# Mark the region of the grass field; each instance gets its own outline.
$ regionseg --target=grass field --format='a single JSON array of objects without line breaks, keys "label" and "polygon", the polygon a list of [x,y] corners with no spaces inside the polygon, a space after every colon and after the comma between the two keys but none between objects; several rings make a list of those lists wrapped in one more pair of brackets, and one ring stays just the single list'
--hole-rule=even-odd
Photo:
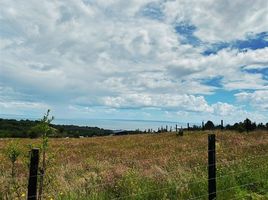
[{"label": "grass field", "polygon": [[[207,199],[207,136],[208,132],[187,132],[183,137],[179,137],[172,133],[101,137],[76,139],[72,138],[50,139],[49,142],[47,174],[45,178],[45,184],[44,199],[142,199]],[[215,132],[217,136],[217,179],[218,199],[268,199],[268,132],[237,133],[227,132]],[[27,191],[28,154],[29,146],[38,146],[41,142],[37,139],[17,139],[22,152],[16,164],[16,183],[11,181],[10,171],[11,165],[4,151],[11,139],[1,139],[0,144],[0,199],[24,199]]]}]

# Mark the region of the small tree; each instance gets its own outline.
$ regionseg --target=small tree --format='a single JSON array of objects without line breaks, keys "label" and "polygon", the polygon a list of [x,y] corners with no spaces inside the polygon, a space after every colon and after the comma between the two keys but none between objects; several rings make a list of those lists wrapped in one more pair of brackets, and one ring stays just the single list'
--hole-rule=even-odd
[{"label": "small tree", "polygon": [[17,142],[12,141],[7,147],[6,152],[6,154],[11,163],[11,177],[14,178],[15,176],[15,164],[18,158],[21,153],[21,151],[18,146]]},{"label": "small tree", "polygon": [[20,148],[19,147],[17,142],[13,141],[11,141],[8,145],[5,151],[5,153],[7,157],[10,161],[11,163],[11,182],[12,188],[15,192],[17,194],[17,198],[20,199],[20,195],[18,189],[19,191],[19,186],[16,180],[16,174],[15,172],[16,162],[18,158],[21,154],[22,153]]},{"label": "small tree", "polygon": [[50,117],[50,111],[49,109],[40,121],[36,126],[32,128],[31,133],[35,133],[32,135],[35,137],[41,135],[42,139],[41,147],[42,153],[41,162],[40,173],[39,186],[38,199],[41,200],[42,198],[43,189],[45,172],[46,172],[46,154],[48,146],[48,136],[53,133],[54,133],[55,129],[49,126],[54,119],[54,116]]},{"label": "small tree", "polygon": [[257,128],[255,121],[253,124],[250,119],[249,120],[248,118],[244,120],[243,125],[247,132],[250,131],[252,131],[256,129],[256,126]]},{"label": "small tree", "polygon": [[210,130],[214,129],[215,126],[214,125],[212,121],[207,121],[204,127],[206,130]]}]

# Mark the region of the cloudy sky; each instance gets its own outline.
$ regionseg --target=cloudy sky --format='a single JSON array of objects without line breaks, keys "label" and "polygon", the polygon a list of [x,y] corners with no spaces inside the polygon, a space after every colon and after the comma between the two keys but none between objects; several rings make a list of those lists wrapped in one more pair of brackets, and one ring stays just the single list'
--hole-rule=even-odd
[{"label": "cloudy sky", "polygon": [[257,122],[268,122],[268,0],[155,0],[46,0],[42,1],[30,0],[21,1],[13,0],[0,0],[0,115],[8,116],[40,117],[49,107],[57,118],[82,119],[128,119],[151,120],[167,120],[185,122],[198,122],[209,119],[215,121],[223,119],[227,122],[233,122],[248,117]]}]

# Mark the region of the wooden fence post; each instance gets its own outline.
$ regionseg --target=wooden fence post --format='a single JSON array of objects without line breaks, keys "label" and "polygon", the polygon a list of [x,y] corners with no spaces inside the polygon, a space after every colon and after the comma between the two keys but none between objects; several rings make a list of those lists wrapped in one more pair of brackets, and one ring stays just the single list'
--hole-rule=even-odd
[{"label": "wooden fence post", "polygon": [[221,130],[223,130],[224,129],[223,120],[221,120]]},{"label": "wooden fence post", "polygon": [[209,134],[208,137],[208,194],[209,200],[215,200],[216,198],[216,157],[215,140],[215,134]]},{"label": "wooden fence post", "polygon": [[249,119],[247,117],[246,122],[246,130],[248,134],[249,131]]},{"label": "wooden fence post", "polygon": [[37,198],[37,180],[38,172],[39,154],[39,149],[35,148],[31,150],[30,167],[29,175],[28,186],[28,200],[36,200]]},{"label": "wooden fence post", "polygon": [[190,128],[189,123],[187,123],[187,129],[189,132]]}]

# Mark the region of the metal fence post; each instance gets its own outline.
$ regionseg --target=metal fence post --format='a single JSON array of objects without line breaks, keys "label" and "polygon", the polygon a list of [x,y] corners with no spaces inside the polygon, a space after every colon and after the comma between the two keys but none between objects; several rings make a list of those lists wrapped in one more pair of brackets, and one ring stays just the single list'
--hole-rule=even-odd
[{"label": "metal fence post", "polygon": [[38,172],[39,154],[39,149],[35,148],[31,150],[30,167],[29,175],[28,186],[28,200],[36,200],[37,198],[37,180]]},{"label": "metal fence post", "polygon": [[209,200],[215,200],[216,198],[216,158],[215,141],[215,134],[209,134],[208,137],[208,194]]}]

